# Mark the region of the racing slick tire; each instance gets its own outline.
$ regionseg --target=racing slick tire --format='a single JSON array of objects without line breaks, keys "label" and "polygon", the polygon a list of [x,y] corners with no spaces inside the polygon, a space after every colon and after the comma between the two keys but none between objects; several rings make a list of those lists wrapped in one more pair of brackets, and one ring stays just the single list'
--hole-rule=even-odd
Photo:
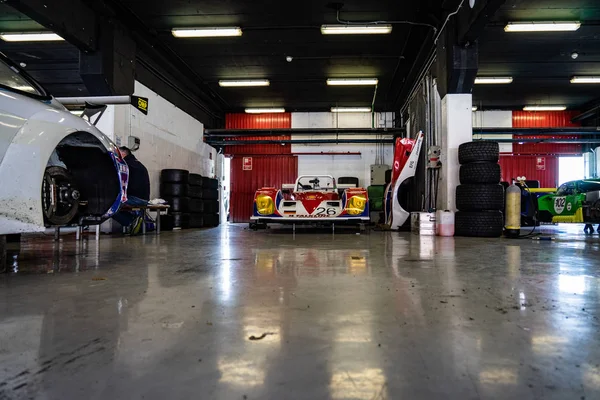
[{"label": "racing slick tire", "polygon": [[165,196],[163,199],[167,202],[169,206],[170,206],[169,211],[176,212],[189,212],[189,206],[190,198],[188,197],[169,197]]},{"label": "racing slick tire", "polygon": [[206,213],[218,213],[219,211],[219,202],[216,200],[205,200],[204,202],[203,211]]},{"label": "racing slick tire", "polygon": [[473,163],[460,166],[460,184],[496,184],[500,182],[501,178],[501,172],[500,165],[495,163],[489,163],[486,162],[482,163]]},{"label": "racing slick tire", "polygon": [[173,183],[182,183],[187,184],[189,179],[189,171],[180,169],[162,169],[160,176],[160,183],[166,183],[168,182]]},{"label": "racing slick tire", "polygon": [[161,183],[160,190],[161,197],[188,197],[189,188],[188,184],[176,183]]},{"label": "racing slick tire", "polygon": [[189,186],[188,193],[190,197],[195,199],[199,199],[203,198],[203,193],[204,191],[202,187],[200,186]]},{"label": "racing slick tire", "polygon": [[201,214],[193,213],[191,214],[190,215],[190,228],[200,228],[204,227],[204,216]]},{"label": "racing slick tire", "polygon": [[188,178],[188,182],[190,186],[199,186],[201,187],[203,183],[203,178],[201,175],[193,173],[190,173]]},{"label": "racing slick tire", "polygon": [[461,212],[460,211],[455,214],[455,236],[474,237],[501,237],[503,232],[504,218],[502,212],[498,211]]},{"label": "racing slick tire", "polygon": [[201,199],[193,198],[189,200],[189,205],[188,209],[190,213],[202,213],[204,210],[204,201]]},{"label": "racing slick tire", "polygon": [[206,200],[217,200],[218,198],[218,191],[215,189],[203,188],[203,193],[202,198]]},{"label": "racing slick tire", "polygon": [[215,179],[204,177],[202,186],[207,189],[218,189],[218,181],[219,180]]},{"label": "racing slick tire", "polygon": [[170,213],[165,215],[160,215],[161,231],[172,231],[173,229],[173,217]]},{"label": "racing slick tire", "polygon": [[461,211],[474,211],[497,210],[504,210],[504,190],[503,186],[499,184],[493,185],[479,185],[467,184],[465,185],[459,185],[456,190],[456,207]]},{"label": "racing slick tire", "polygon": [[339,177],[337,183],[340,184],[352,184],[356,186],[354,187],[359,187],[359,179],[356,177]]},{"label": "racing slick tire", "polygon": [[499,159],[499,144],[496,142],[479,141],[475,142],[470,142],[459,145],[459,163],[462,165],[478,162],[485,162],[498,163]]},{"label": "racing slick tire", "polygon": [[186,229],[190,227],[190,214],[188,213],[171,213],[171,214],[173,218],[173,227],[175,228],[179,228]]}]

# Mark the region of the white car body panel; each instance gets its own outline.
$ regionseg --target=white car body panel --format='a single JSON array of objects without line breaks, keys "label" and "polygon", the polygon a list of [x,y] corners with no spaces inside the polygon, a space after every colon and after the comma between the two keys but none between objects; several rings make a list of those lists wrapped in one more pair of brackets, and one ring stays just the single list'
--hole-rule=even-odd
[{"label": "white car body panel", "polygon": [[408,159],[397,180],[388,185],[386,192],[386,198],[390,195],[389,191],[391,190],[391,214],[390,216],[386,209],[386,215],[388,215],[388,219],[386,222],[392,230],[397,230],[407,221],[410,216],[410,212],[407,211],[400,206],[398,198],[398,191],[401,184],[407,179],[415,176],[421,149],[424,137],[423,133],[419,132],[413,149]]},{"label": "white car body panel", "polygon": [[40,232],[45,230],[41,200],[41,186],[47,162],[60,141],[70,134],[77,132],[87,132],[95,136],[107,150],[114,151],[114,145],[108,138],[89,122],[70,113],[64,107],[54,100],[46,102],[16,93],[0,90],[0,205],[0,235],[25,232]]}]

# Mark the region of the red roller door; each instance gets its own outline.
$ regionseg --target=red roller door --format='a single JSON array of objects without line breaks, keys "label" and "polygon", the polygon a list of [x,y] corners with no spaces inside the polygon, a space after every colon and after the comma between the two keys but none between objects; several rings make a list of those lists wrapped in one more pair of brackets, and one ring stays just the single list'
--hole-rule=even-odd
[{"label": "red roller door", "polygon": [[[502,174],[502,180],[510,183],[514,179],[519,176],[524,176],[529,180],[539,180],[541,187],[556,187],[558,179],[558,157],[554,156],[522,156],[500,155],[500,163]],[[542,157],[542,161],[537,159]]]},{"label": "red roller door", "polygon": [[[230,218],[232,222],[249,222],[252,211],[254,195],[258,188],[266,186],[280,187],[284,183],[294,183],[297,177],[298,169],[297,157],[291,155],[291,148],[290,144],[282,145],[256,145],[228,146],[225,151],[226,155],[232,156],[231,167],[231,185]],[[244,137],[244,139],[270,139],[274,138],[281,139],[282,137],[268,137],[268,129],[284,129],[291,128],[291,113],[282,113],[278,114],[226,114],[226,129],[265,129],[266,136]],[[244,169],[244,156],[252,158],[246,162],[246,169]],[[287,135],[284,139],[291,139]]]}]

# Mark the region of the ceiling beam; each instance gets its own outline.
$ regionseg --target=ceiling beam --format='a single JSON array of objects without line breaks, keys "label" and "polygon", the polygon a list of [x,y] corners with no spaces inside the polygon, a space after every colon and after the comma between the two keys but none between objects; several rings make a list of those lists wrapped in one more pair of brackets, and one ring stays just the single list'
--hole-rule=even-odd
[{"label": "ceiling beam", "polygon": [[483,30],[506,0],[476,0],[474,7],[471,9],[466,0],[457,16],[458,44],[466,44],[475,42],[483,32]]},{"label": "ceiling beam", "polygon": [[6,0],[6,3],[39,23],[48,29],[56,33],[83,51],[87,52],[96,50],[97,42],[97,20],[94,12],[79,0]]}]

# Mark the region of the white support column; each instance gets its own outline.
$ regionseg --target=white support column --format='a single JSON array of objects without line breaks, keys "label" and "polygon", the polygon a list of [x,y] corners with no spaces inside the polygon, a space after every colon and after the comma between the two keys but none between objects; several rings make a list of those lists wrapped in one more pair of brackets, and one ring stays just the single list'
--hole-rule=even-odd
[{"label": "white support column", "polygon": [[448,94],[442,100],[442,152],[441,157],[442,167],[440,173],[440,177],[437,209],[456,211],[455,200],[456,186],[459,185],[459,173],[458,148],[460,144],[472,141],[472,94]]}]

